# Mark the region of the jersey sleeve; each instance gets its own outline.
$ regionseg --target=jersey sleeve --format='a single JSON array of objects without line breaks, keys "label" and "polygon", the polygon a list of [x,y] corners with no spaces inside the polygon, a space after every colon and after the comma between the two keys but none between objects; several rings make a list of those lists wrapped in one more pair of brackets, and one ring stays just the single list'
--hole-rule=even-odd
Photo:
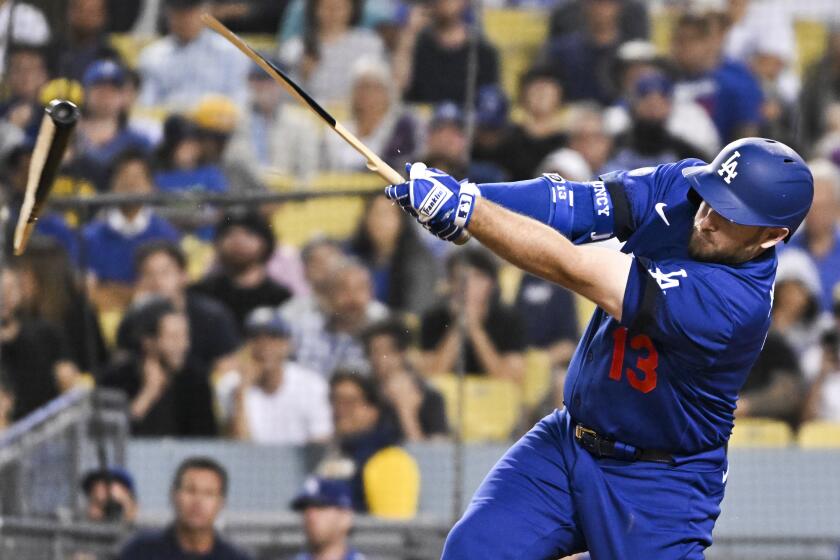
[{"label": "jersey sleeve", "polygon": [[683,169],[705,164],[702,160],[690,158],[673,163],[627,171],[615,171],[600,176],[610,198],[614,216],[614,235],[623,242],[654,212],[656,203],[666,200],[670,192],[679,185],[685,185],[682,173]]},{"label": "jersey sleeve", "polygon": [[635,257],[628,278],[623,305],[621,323],[630,330],[638,331],[667,346],[671,354],[680,358],[683,363],[697,368],[708,366],[727,349],[735,329],[732,310],[723,293],[724,287],[722,282],[716,282],[713,275],[682,268],[679,264],[660,264],[642,257]]},{"label": "jersey sleeve", "polygon": [[482,197],[492,201],[508,209],[530,217],[550,226],[577,244],[608,239],[614,236],[614,224],[611,199],[604,183],[599,181],[581,183],[566,180],[556,174],[545,174],[539,178],[511,183],[492,183],[479,185]]}]

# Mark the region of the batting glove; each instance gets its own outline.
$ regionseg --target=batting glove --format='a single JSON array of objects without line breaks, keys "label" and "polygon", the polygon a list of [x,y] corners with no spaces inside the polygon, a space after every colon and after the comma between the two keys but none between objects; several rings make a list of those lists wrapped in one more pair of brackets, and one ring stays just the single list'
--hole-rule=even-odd
[{"label": "batting glove", "polygon": [[447,241],[453,241],[459,238],[463,229],[468,226],[474,209],[476,198],[480,197],[480,191],[474,183],[460,182],[442,171],[432,168],[428,168],[422,162],[406,166],[410,180],[404,183],[387,187],[385,193],[387,197],[397,202],[404,210],[435,235]]}]

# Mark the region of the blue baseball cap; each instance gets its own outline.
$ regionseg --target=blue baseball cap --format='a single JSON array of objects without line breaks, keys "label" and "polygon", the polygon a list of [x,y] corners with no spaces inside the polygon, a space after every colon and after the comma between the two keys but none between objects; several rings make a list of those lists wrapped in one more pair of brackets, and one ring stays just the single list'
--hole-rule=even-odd
[{"label": "blue baseball cap", "polygon": [[305,482],[301,491],[291,503],[291,508],[295,511],[301,511],[309,507],[336,507],[344,509],[352,509],[352,499],[350,483],[345,479],[333,479],[317,477],[310,477]]},{"label": "blue baseball cap", "polygon": [[132,496],[136,496],[135,489],[135,485],[133,477],[127,470],[121,467],[111,467],[104,469],[98,469],[89,471],[83,478],[81,483],[81,487],[85,494],[89,494],[95,484],[99,482],[108,480],[119,483],[127,489]]},{"label": "blue baseball cap", "polygon": [[244,326],[247,336],[251,337],[263,334],[284,338],[288,338],[291,334],[291,329],[288,323],[277,309],[269,307],[262,307],[254,310],[246,317]]},{"label": "blue baseball cap", "polygon": [[459,105],[451,101],[445,101],[436,106],[429,124],[429,128],[435,128],[447,124],[453,124],[459,127],[463,127],[465,123],[463,111]]},{"label": "blue baseball cap", "polygon": [[509,106],[507,98],[501,88],[495,85],[487,85],[480,88],[477,93],[477,106],[476,119],[479,126],[490,128],[501,128],[507,123]]},{"label": "blue baseball cap", "polygon": [[120,86],[124,85],[126,78],[126,72],[119,64],[111,60],[99,60],[90,64],[85,70],[82,81],[84,88],[103,83],[110,83]]},{"label": "blue baseball cap", "polygon": [[651,72],[643,75],[638,79],[634,85],[633,89],[635,97],[644,97],[652,93],[659,93],[666,97],[670,97],[673,91],[673,84],[669,78],[664,74],[660,72]]}]

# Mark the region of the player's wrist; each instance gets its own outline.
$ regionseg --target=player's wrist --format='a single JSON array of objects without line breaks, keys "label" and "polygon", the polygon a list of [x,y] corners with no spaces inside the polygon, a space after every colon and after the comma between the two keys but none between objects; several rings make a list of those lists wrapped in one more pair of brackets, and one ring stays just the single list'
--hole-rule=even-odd
[{"label": "player's wrist", "polygon": [[454,225],[461,228],[467,228],[469,224],[473,214],[477,200],[481,197],[481,191],[475,183],[466,182],[461,184],[458,194],[458,200],[455,215],[453,221]]}]

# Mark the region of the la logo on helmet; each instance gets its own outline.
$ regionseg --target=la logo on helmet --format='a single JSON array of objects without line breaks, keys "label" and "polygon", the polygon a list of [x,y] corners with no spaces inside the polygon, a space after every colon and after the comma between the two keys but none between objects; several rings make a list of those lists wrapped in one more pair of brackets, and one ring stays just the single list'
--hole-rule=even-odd
[{"label": "la logo on helmet", "polygon": [[717,173],[722,176],[727,184],[731,184],[732,180],[738,176],[737,171],[736,171],[738,163],[737,159],[741,154],[736,150],[721,166]]}]

